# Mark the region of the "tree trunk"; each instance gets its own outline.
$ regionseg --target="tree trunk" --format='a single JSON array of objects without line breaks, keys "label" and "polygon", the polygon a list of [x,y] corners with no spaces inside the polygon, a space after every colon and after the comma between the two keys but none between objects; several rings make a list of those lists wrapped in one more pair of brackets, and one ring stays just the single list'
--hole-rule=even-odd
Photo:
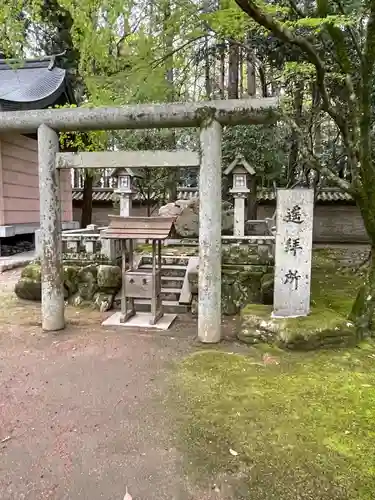
[{"label": "tree trunk", "polygon": [[[165,42],[165,48],[166,54],[171,54],[166,60],[166,71],[165,75],[168,86],[167,102],[173,102],[175,97],[174,80],[174,69],[173,46],[174,35],[170,25],[171,23],[171,16],[172,14],[170,1],[167,1],[164,10],[164,29],[167,34]],[[168,193],[170,201],[175,201],[177,198],[177,187],[179,180],[179,169],[171,168],[168,173]],[[168,138],[168,146],[170,150],[174,150],[176,145],[175,131],[170,128]]]},{"label": "tree trunk", "polygon": [[254,64],[249,60],[247,62],[247,92],[249,96],[255,96],[256,94],[256,76]]},{"label": "tree trunk", "polygon": [[249,186],[250,192],[247,197],[247,210],[246,212],[247,216],[247,220],[256,220],[257,218],[257,179],[255,175],[254,175],[250,177]]},{"label": "tree trunk", "polygon": [[[250,191],[247,196],[247,206],[246,210],[247,220],[257,220],[257,181],[256,176],[251,176],[249,183],[249,187]],[[252,62],[252,58],[248,58],[247,63],[247,91],[250,97],[254,97],[256,94],[256,75],[254,63]],[[253,226],[247,226],[251,232],[253,230]]]},{"label": "tree trunk", "polygon": [[238,99],[239,81],[239,46],[233,43],[229,43],[229,51],[228,74],[228,99]]},{"label": "tree trunk", "polygon": [[[287,185],[290,186],[296,182],[298,171],[299,138],[298,136],[298,132],[292,129],[291,136],[291,143],[288,162],[288,168]],[[301,85],[298,84],[294,92],[293,100],[294,102],[294,120],[298,127],[301,123],[302,113],[302,108],[303,98]]]},{"label": "tree trunk", "polygon": [[83,190],[83,196],[81,218],[81,228],[86,228],[92,221],[92,201],[93,181],[93,177],[86,169],[85,171],[84,183]]},{"label": "tree trunk", "polygon": [[265,71],[263,66],[260,66],[259,69],[259,76],[261,85],[262,93],[262,97],[266,98],[267,96],[268,98],[268,93],[266,79]]},{"label": "tree trunk", "polygon": [[369,262],[369,265],[365,282],[360,288],[358,292],[350,314],[349,319],[356,325],[357,333],[360,339],[370,336],[372,327],[375,304],[375,244],[373,243],[371,247]]},{"label": "tree trunk", "polygon": [[363,284],[359,289],[350,314],[349,319],[355,323],[358,335],[361,339],[370,336],[375,308],[375,203],[372,195],[370,200],[362,191],[357,199],[357,205],[361,213],[367,233],[369,237],[371,244],[367,274]]},{"label": "tree trunk", "polygon": [[220,72],[219,81],[220,95],[220,99],[225,99],[225,57],[226,47],[225,42],[222,42],[220,46],[219,52],[220,56]]}]

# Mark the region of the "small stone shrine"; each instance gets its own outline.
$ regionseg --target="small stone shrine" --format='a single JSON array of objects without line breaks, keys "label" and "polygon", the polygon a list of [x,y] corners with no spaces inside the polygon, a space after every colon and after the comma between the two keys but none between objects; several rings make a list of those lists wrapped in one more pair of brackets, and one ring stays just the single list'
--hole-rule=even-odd
[{"label": "small stone shrine", "polygon": [[[134,327],[151,327],[167,329],[177,316],[163,314],[161,295],[161,269],[162,265],[161,250],[161,241],[170,237],[173,229],[174,218],[156,217],[133,217],[111,216],[110,225],[106,230],[102,231],[101,236],[105,238],[120,240],[122,247],[122,279],[121,312],[114,315],[102,324],[107,325],[128,325]],[[137,269],[134,263],[133,245],[136,239],[152,240],[152,269]],[[137,314],[134,299],[151,299],[151,313]]]},{"label": "small stone shrine", "polygon": [[124,217],[130,217],[132,210],[132,198],[135,191],[133,185],[135,177],[136,178],[142,177],[142,174],[135,169],[129,168],[116,168],[113,174],[113,177],[117,178],[117,189],[113,192],[119,197],[120,203],[120,215]]},{"label": "small stone shrine", "polygon": [[248,163],[242,155],[237,155],[233,162],[230,164],[224,172],[225,175],[233,174],[233,186],[230,192],[234,198],[234,236],[244,236],[245,232],[245,200],[250,191],[247,186],[248,182],[248,178],[255,175],[255,171]]}]

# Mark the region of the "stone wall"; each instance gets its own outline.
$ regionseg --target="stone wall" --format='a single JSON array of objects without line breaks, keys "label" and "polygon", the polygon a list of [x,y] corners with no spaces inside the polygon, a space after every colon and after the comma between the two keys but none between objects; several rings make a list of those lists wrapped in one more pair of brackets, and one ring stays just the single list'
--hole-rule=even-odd
[{"label": "stone wall", "polygon": [[[222,258],[222,285],[221,289],[222,297],[222,313],[229,316],[236,315],[247,303],[262,303],[267,304],[273,297],[273,250],[271,245],[264,244],[256,245],[245,244],[243,245],[229,245],[223,247]],[[198,293],[198,269],[193,269],[189,271],[188,278],[190,285],[190,290],[193,296],[192,303],[192,314],[197,315]]]},{"label": "stone wall", "polygon": [[[102,312],[111,309],[116,295],[121,287],[121,267],[112,265],[93,263],[89,265],[70,265],[65,263],[63,266],[63,276],[64,296],[66,301],[76,306],[87,305],[93,305]],[[25,267],[22,271],[21,276],[15,287],[15,293],[21,299],[39,301],[41,300],[41,268],[39,262],[34,262]]]},{"label": "stone wall", "polygon": [[[317,204],[314,211],[313,243],[367,243],[368,239],[359,210],[355,205],[340,203],[332,203],[330,204]],[[267,205],[266,204],[258,206],[258,219],[263,219],[266,217],[271,217],[274,213],[275,209],[275,205],[271,203]]]},{"label": "stone wall", "polygon": [[[109,215],[119,215],[119,208],[114,206],[112,202],[104,203],[93,202],[92,220],[92,224],[95,224],[99,226],[105,226],[109,224]],[[133,204],[131,214],[132,216],[141,217],[147,217],[147,206],[138,204]],[[73,210],[73,217],[75,221],[81,221],[81,202],[74,201]],[[156,215],[157,211],[152,214]]]},{"label": "stone wall", "polygon": [[[314,243],[367,243],[368,241],[359,210],[355,205],[342,203],[332,203],[328,204],[319,204],[315,207],[313,237]],[[114,207],[112,202],[105,203],[93,202],[93,218],[92,223],[101,226],[108,225],[109,214],[118,215],[118,208]],[[275,210],[275,205],[271,203],[267,204],[260,204],[258,208],[258,219],[263,219],[272,216]],[[147,216],[147,206],[133,204],[133,216]],[[74,201],[74,221],[80,221],[81,213],[80,202]]]}]

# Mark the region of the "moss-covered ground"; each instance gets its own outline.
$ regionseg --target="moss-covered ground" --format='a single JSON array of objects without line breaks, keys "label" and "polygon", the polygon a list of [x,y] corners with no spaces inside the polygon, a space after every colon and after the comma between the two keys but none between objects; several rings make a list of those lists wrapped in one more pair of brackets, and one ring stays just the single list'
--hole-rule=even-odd
[{"label": "moss-covered ground", "polygon": [[[172,385],[172,401],[179,404],[176,414],[176,440],[184,454],[187,471],[194,480],[210,483],[221,498],[269,500],[374,500],[375,493],[375,344],[367,343],[351,349],[327,350],[305,353],[287,352],[264,345],[254,348],[243,347],[243,352],[232,353],[223,347],[195,353],[178,365],[174,373]],[[361,276],[346,270],[339,271],[326,255],[314,257],[313,298],[315,308],[329,309],[345,316],[349,313]]]}]

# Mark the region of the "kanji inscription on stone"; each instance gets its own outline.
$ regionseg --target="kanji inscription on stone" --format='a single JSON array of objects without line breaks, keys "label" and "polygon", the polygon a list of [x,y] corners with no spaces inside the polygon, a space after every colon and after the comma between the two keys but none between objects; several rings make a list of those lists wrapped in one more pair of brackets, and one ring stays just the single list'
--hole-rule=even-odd
[{"label": "kanji inscription on stone", "polygon": [[275,276],[273,317],[288,317],[307,316],[310,311],[310,295],[311,271],[313,219],[314,201],[314,193],[312,189],[298,188],[294,189],[277,189],[277,205],[276,214],[277,226],[275,248]]}]

